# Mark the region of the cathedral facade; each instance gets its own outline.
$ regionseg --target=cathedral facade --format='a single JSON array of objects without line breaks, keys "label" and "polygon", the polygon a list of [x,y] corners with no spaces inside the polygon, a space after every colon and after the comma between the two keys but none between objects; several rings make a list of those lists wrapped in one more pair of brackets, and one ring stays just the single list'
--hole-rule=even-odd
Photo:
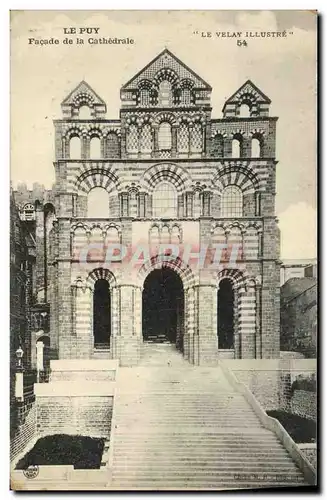
[{"label": "cathedral facade", "polygon": [[211,86],[166,49],[121,88],[120,119],[106,119],[106,104],[86,82],[81,82],[62,103],[62,118],[55,121],[55,162],[56,182],[52,194],[54,205],[51,217],[51,227],[45,237],[46,258],[45,299],[50,305],[50,341],[52,357],[62,359],[117,359],[125,366],[139,364],[143,342],[172,342],[192,364],[215,364],[219,358],[279,358],[279,282],[280,278],[279,235],[275,213],[275,186],[276,182],[275,135],[277,118],[269,116],[270,100],[249,80],[224,103],[221,119],[211,118]]}]

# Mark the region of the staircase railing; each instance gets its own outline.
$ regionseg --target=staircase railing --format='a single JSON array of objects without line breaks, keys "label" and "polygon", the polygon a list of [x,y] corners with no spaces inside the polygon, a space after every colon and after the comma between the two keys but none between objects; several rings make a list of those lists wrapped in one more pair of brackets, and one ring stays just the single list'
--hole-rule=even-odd
[{"label": "staircase railing", "polygon": [[238,380],[234,373],[228,367],[222,359],[220,365],[227,379],[233,387],[245,397],[245,399],[251,407],[265,428],[273,432],[282,443],[296,464],[302,472],[307,483],[312,485],[316,485],[316,472],[315,470],[307,459],[302,453],[298,445],[294,441],[277,419],[268,416],[254,395],[244,383]]}]

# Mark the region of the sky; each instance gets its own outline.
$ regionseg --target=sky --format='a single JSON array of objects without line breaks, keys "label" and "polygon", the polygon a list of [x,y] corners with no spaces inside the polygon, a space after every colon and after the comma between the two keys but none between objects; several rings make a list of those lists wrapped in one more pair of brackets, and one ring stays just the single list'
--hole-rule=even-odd
[{"label": "sky", "polygon": [[[36,181],[50,188],[54,181],[54,131],[52,121],[61,117],[60,103],[83,78],[107,102],[107,118],[119,118],[119,88],[166,47],[212,86],[212,118],[220,118],[224,101],[238,89],[247,79],[251,79],[271,100],[270,115],[278,117],[276,154],[277,160],[276,213],[281,231],[281,257],[285,259],[304,259],[316,256],[316,79],[316,16],[308,11],[81,11],[17,11],[11,13],[11,178],[14,188],[20,182],[26,182],[30,188]],[[85,45],[63,45],[63,28],[100,27],[98,37],[134,38],[134,45],[89,45],[85,36]],[[239,47],[235,38],[201,37],[201,32],[272,31],[286,30],[288,36],[279,38],[247,38],[248,45]],[[60,44],[42,46],[28,44],[28,37],[47,39],[52,37],[60,39]]]}]

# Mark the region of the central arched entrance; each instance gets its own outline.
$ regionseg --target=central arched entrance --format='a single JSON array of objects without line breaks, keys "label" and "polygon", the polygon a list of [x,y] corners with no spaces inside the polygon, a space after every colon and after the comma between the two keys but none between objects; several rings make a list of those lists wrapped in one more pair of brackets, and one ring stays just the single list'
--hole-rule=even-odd
[{"label": "central arched entrance", "polygon": [[181,279],[176,272],[169,268],[163,267],[164,268],[152,270],[145,280],[144,284],[142,300],[142,309],[143,313],[142,322],[143,339],[147,342],[164,343],[168,343],[175,344],[177,348],[182,350],[183,346],[184,320],[184,296],[183,285]]}]

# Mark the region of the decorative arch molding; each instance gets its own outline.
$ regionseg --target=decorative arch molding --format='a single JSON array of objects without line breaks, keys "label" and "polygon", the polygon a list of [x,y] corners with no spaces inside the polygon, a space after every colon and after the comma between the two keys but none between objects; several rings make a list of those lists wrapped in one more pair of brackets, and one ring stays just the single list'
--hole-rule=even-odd
[{"label": "decorative arch molding", "polygon": [[177,126],[178,124],[175,114],[174,114],[170,112],[161,112],[155,115],[153,122],[152,121],[153,126],[158,127],[162,122],[166,122],[170,123],[171,126]]},{"label": "decorative arch molding", "polygon": [[84,105],[89,106],[91,109],[94,105],[94,97],[89,94],[90,93],[84,92],[79,92],[73,97],[72,101],[75,108],[79,108]]},{"label": "decorative arch molding", "polygon": [[165,80],[169,81],[170,82],[172,86],[174,86],[178,83],[179,79],[178,75],[173,69],[169,68],[161,68],[154,76],[153,81],[153,85],[158,88],[160,83]]},{"label": "decorative arch molding", "polygon": [[107,127],[103,129],[102,128],[103,137],[107,137],[109,136],[107,135],[114,134],[119,138],[121,137],[121,130],[119,128],[111,127]]},{"label": "decorative arch molding", "polygon": [[232,282],[234,291],[235,290],[246,289],[246,285],[247,281],[249,278],[249,276],[246,270],[242,271],[238,269],[229,269],[225,268],[220,271],[216,274],[216,279],[217,287],[219,287],[219,283],[224,279],[228,279]]},{"label": "decorative arch molding", "polygon": [[144,89],[151,90],[152,86],[152,82],[150,80],[146,79],[141,79],[138,85],[139,90],[140,89]]},{"label": "decorative arch molding", "polygon": [[249,133],[249,137],[254,138],[263,138],[265,136],[266,132],[264,129],[254,128]]},{"label": "decorative arch molding", "polygon": [[157,269],[168,268],[176,272],[181,279],[183,285],[184,291],[189,288],[193,287],[197,284],[197,280],[192,271],[190,267],[185,264],[180,258],[175,259],[174,261],[164,260],[165,256],[163,255],[157,255],[151,259],[140,268],[137,275],[137,279],[141,288],[143,288],[144,282],[147,277],[153,270]]},{"label": "decorative arch molding", "polygon": [[230,132],[229,136],[233,139],[244,138],[246,136],[246,132],[244,130],[240,129],[234,129]]},{"label": "decorative arch molding", "polygon": [[89,168],[79,175],[74,184],[74,191],[83,194],[87,194],[92,188],[97,187],[102,187],[108,191],[109,193],[115,190],[120,191],[120,183],[116,173],[100,165],[96,167]]},{"label": "decorative arch molding", "polygon": [[165,180],[173,183],[176,188],[178,193],[181,194],[186,190],[191,188],[192,181],[190,176],[188,172],[180,166],[173,164],[158,164],[154,165],[145,171],[141,180],[142,186],[145,191],[149,194],[153,191],[156,185],[160,182]]},{"label": "decorative arch molding", "polygon": [[190,90],[194,87],[194,83],[191,79],[187,78],[183,78],[180,82],[180,88],[183,89],[190,89]]},{"label": "decorative arch molding", "polygon": [[217,129],[219,130],[215,130],[211,133],[211,137],[212,139],[216,137],[217,136],[219,136],[223,138],[224,139],[226,139],[228,136],[227,132],[225,131],[227,130],[223,130]]},{"label": "decorative arch molding", "polygon": [[109,284],[109,288],[116,286],[116,279],[113,273],[107,269],[105,268],[99,267],[101,268],[97,268],[90,272],[85,281],[86,286],[92,290],[94,290],[94,288],[96,281],[102,279],[106,280]]},{"label": "decorative arch molding", "polygon": [[247,163],[238,161],[233,161],[235,162],[226,163],[221,170],[218,170],[212,181],[213,188],[221,194],[224,188],[231,184],[235,184],[242,190],[243,194],[253,193],[259,189],[260,185],[256,175],[247,167]]},{"label": "decorative arch molding", "polygon": [[85,126],[74,125],[74,126],[68,128],[65,133],[64,138],[68,141],[73,137],[77,137],[81,138],[87,136],[88,134],[88,132]]}]

